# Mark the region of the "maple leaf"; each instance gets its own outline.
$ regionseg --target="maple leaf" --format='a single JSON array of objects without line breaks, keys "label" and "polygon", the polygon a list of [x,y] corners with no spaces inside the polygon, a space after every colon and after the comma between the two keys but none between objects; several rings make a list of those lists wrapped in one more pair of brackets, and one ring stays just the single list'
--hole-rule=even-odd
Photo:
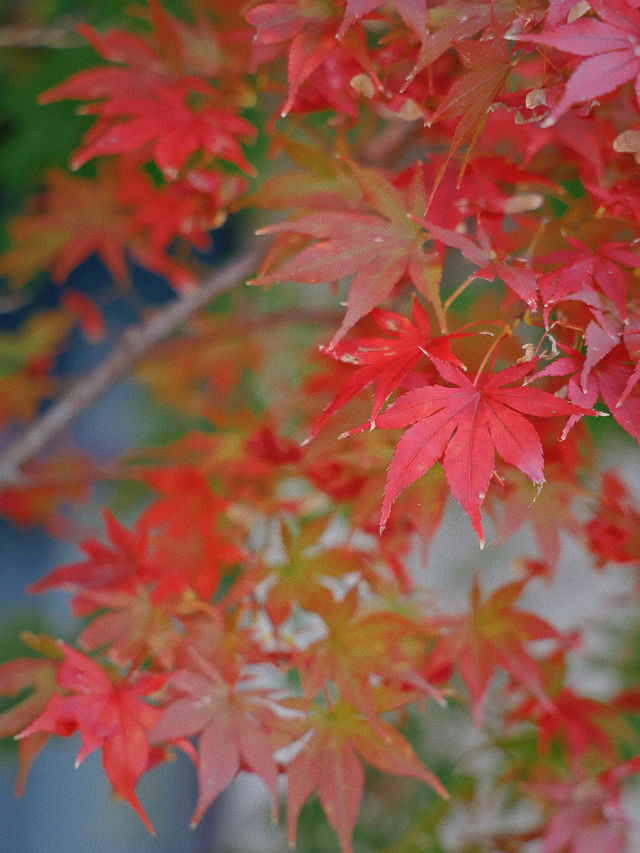
[{"label": "maple leaf", "polygon": [[377,726],[377,712],[408,704],[419,697],[430,697],[443,704],[443,693],[428,680],[429,666],[426,649],[434,634],[433,628],[425,622],[410,616],[375,607],[359,612],[358,588],[352,588],[342,600],[319,612],[327,627],[326,636],[295,654],[292,662],[297,666],[305,696],[312,697],[330,684],[337,688],[341,697],[365,716],[373,726]]},{"label": "maple leaf", "polygon": [[[0,697],[17,697],[19,701],[0,713],[0,738],[15,736],[35,720],[42,713],[56,688],[56,677],[59,661],[55,659],[59,650],[55,647],[50,658],[18,658],[0,665]],[[27,775],[32,761],[48,740],[49,735],[44,732],[37,732],[19,741],[19,770],[15,786],[15,792],[18,797],[23,793]],[[37,638],[39,645],[54,644],[49,638]],[[25,690],[31,691],[25,694]]]},{"label": "maple leaf", "polygon": [[535,367],[533,362],[506,368],[494,374],[478,375],[474,383],[454,366],[434,362],[437,369],[450,386],[430,385],[407,392],[378,417],[377,426],[385,429],[411,426],[400,438],[389,468],[380,522],[384,529],[394,498],[442,457],[445,474],[451,492],[468,514],[482,548],[484,540],[480,509],[494,471],[496,450],[504,461],[518,468],[538,486],[544,482],[542,446],[537,432],[525,415],[546,417],[592,413],[549,393],[528,387],[505,388],[504,386],[523,379]]},{"label": "maple leaf", "polygon": [[225,568],[244,560],[246,554],[231,538],[227,530],[230,526],[224,516],[227,505],[225,500],[214,494],[206,478],[194,466],[185,465],[147,471],[142,478],[161,495],[148,506],[141,517],[139,524],[148,530],[153,550],[152,571],[155,578],[154,602],[180,595],[190,587],[199,598],[206,601],[215,593]]},{"label": "maple leaf", "polygon": [[87,556],[84,561],[59,566],[42,578],[29,586],[29,593],[42,593],[58,587],[76,592],[93,590],[118,589],[128,592],[132,591],[139,579],[145,580],[152,575],[148,562],[148,537],[146,531],[138,530],[131,532],[118,521],[106,507],[103,512],[107,533],[113,547],[104,545],[94,537],[85,541],[80,546]]},{"label": "maple leaf", "polygon": [[[68,98],[93,102],[82,107],[82,112],[99,116],[70,162],[75,170],[96,156],[137,151],[144,160],[151,158],[168,178],[174,179],[191,156],[199,152],[227,161],[249,174],[253,171],[244,156],[239,140],[251,141],[256,135],[256,129],[238,114],[235,103],[229,97],[234,89],[216,88],[205,79],[201,62],[195,62],[200,75],[189,73],[188,31],[163,11],[160,2],[153,0],[151,14],[154,31],[149,41],[126,33],[116,32],[102,36],[85,24],[77,29],[105,59],[121,67],[104,66],[83,70],[41,95],[40,102],[45,104]],[[219,72],[222,64],[218,60],[208,72]]]},{"label": "maple leaf", "polygon": [[[593,321],[587,327],[585,335],[586,342],[592,346],[586,357],[575,351],[554,361],[536,376],[561,376],[571,374],[567,384],[568,398],[577,405],[594,406],[600,395],[610,414],[625,431],[640,443],[640,396],[637,383],[640,376],[638,362],[629,364],[629,354],[625,346],[614,341]],[[569,419],[565,432],[571,428],[579,416],[575,415]]]},{"label": "maple leaf", "polygon": [[600,294],[606,296],[613,304],[618,311],[621,321],[627,318],[626,291],[626,281],[620,265],[636,268],[640,260],[637,254],[628,247],[628,243],[614,242],[605,242],[593,248],[582,241],[567,235],[566,242],[572,247],[535,259],[540,263],[561,263],[560,268],[543,276],[539,284],[542,297],[545,322],[547,322],[550,309],[563,299],[580,299],[593,306],[593,295]]},{"label": "maple leaf", "polygon": [[608,702],[601,702],[589,697],[579,695],[571,687],[566,687],[551,696],[551,701],[542,702],[536,697],[532,697],[522,703],[509,714],[510,723],[517,720],[533,723],[537,729],[539,749],[542,755],[548,755],[553,742],[557,739],[562,743],[566,742],[572,759],[581,758],[589,749],[610,760],[614,758],[616,753],[612,741],[611,733],[606,729],[620,730],[623,726],[619,709]]},{"label": "maple leaf", "polygon": [[428,219],[416,219],[430,234],[433,239],[458,250],[471,262],[479,265],[479,269],[475,270],[474,277],[492,281],[497,276],[521,299],[532,309],[537,309],[537,274],[527,268],[517,267],[500,260],[490,244],[489,236],[480,223],[477,229],[477,243],[465,234],[441,226]]},{"label": "maple leaf", "polygon": [[92,650],[107,645],[109,658],[117,665],[125,667],[133,660],[152,658],[167,666],[171,666],[173,649],[178,636],[173,622],[187,609],[186,600],[179,597],[182,588],[177,584],[175,598],[165,601],[155,591],[158,573],[150,546],[148,529],[139,521],[131,531],[119,523],[109,510],[104,509],[105,524],[111,544],[106,545],[93,537],[80,545],[86,556],[85,560],[60,566],[29,587],[29,593],[43,593],[57,587],[72,592],[71,608],[76,617],[94,617],[80,634],[79,641],[84,650]]},{"label": "maple leaf", "polygon": [[274,715],[274,690],[255,686],[249,678],[228,681],[218,669],[191,647],[187,653],[191,658],[192,670],[180,669],[172,673],[167,682],[167,688],[174,697],[166,707],[151,734],[152,743],[160,743],[197,735],[199,797],[190,825],[196,825],[215,798],[241,770],[247,769],[256,773],[264,780],[272,796],[272,813],[275,821],[277,817],[278,789],[278,767],[273,757],[274,747],[266,724]]},{"label": "maple leaf", "polygon": [[[485,125],[489,112],[505,83],[513,64],[503,35],[494,19],[489,39],[471,40],[456,43],[455,48],[463,65],[469,71],[453,83],[448,93],[440,102],[435,112],[430,117],[426,125],[431,126],[436,122],[460,116],[451,143],[448,155],[449,159],[462,145],[467,144],[467,148],[461,169],[462,174],[476,142]],[[434,192],[443,173],[437,176]]]},{"label": "maple leaf", "polygon": [[418,223],[407,216],[424,214],[425,201],[422,177],[419,169],[406,196],[378,171],[349,162],[349,166],[374,212],[328,211],[307,214],[300,218],[260,229],[259,234],[301,235],[318,241],[304,247],[292,258],[283,262],[275,272],[261,272],[250,284],[262,285],[289,280],[311,283],[330,282],[352,275],[344,320],[329,346],[335,346],[352,326],[387,298],[406,275],[418,292],[430,301],[437,315],[441,330],[446,328],[439,292],[440,269],[423,249],[424,236]]},{"label": "maple leaf", "polygon": [[21,285],[29,281],[37,271],[44,269],[49,271],[54,281],[60,284],[66,280],[73,269],[95,252],[116,280],[123,281],[127,277],[126,251],[131,242],[131,209],[118,198],[114,171],[111,164],[102,164],[95,179],[70,176],[55,168],[48,172],[39,210],[15,216],[8,227],[12,244],[0,261],[0,274],[10,277],[15,284]]},{"label": "maple leaf", "polygon": [[[146,81],[141,85],[140,78],[132,72],[129,77],[120,71],[109,77],[101,87],[94,79],[100,70],[105,78],[111,69],[96,69],[84,88],[74,78],[40,99],[46,102],[69,97],[84,98],[108,96],[108,100],[84,110],[100,116],[99,120],[86,134],[81,149],[72,157],[71,166],[76,170],[94,157],[138,151],[145,158],[154,160],[160,170],[170,179],[176,178],[190,156],[200,151],[233,164],[250,175],[253,171],[244,155],[238,139],[251,140],[256,136],[255,128],[240,116],[215,104],[217,90],[198,80]],[[196,113],[190,105],[195,92],[206,103]]]},{"label": "maple leaf", "polygon": [[474,577],[470,592],[470,613],[459,616],[439,616],[435,621],[441,626],[443,634],[431,654],[442,665],[449,661],[456,666],[469,692],[473,715],[477,722],[481,718],[483,701],[497,665],[505,670],[515,681],[531,690],[543,707],[552,711],[552,701],[545,693],[545,685],[539,662],[534,659],[526,648],[526,644],[544,639],[566,645],[567,639],[550,624],[534,613],[513,607],[531,577],[526,577],[499,587],[483,600],[477,576]]},{"label": "maple leaf", "polygon": [[540,435],[543,445],[546,481],[543,489],[536,495],[532,491],[531,485],[524,475],[516,469],[508,468],[500,472],[501,489],[490,490],[484,505],[494,524],[500,543],[525,523],[529,523],[537,544],[546,577],[551,578],[559,559],[561,548],[561,532],[565,531],[580,541],[582,534],[582,524],[574,510],[574,503],[577,496],[575,480],[592,460],[584,455],[585,434],[574,427],[568,434],[564,433],[560,442],[557,428],[541,430]]},{"label": "maple leaf", "polygon": [[358,338],[340,342],[333,347],[323,348],[323,352],[338,360],[358,367],[343,384],[339,392],[328,405],[314,425],[307,440],[311,440],[332,414],[345,405],[357,394],[370,385],[374,384],[374,395],[372,413],[367,423],[349,430],[347,434],[352,434],[368,426],[373,429],[378,414],[389,396],[424,356],[464,367],[450,350],[449,338],[462,336],[463,333],[431,338],[428,315],[418,301],[414,299],[412,311],[412,321],[399,314],[374,308],[370,315],[374,322],[384,331],[392,333],[394,337]]},{"label": "maple leaf", "polygon": [[252,592],[263,581],[267,581],[268,588],[265,594],[264,607],[273,624],[278,627],[290,616],[296,604],[303,609],[322,612],[335,606],[334,598],[327,583],[328,578],[340,578],[350,574],[367,575],[369,568],[363,554],[345,545],[325,546],[322,541],[332,520],[331,516],[308,520],[295,535],[285,523],[281,527],[281,535],[286,554],[285,559],[267,560],[254,571],[246,573],[234,587],[234,595]]},{"label": "maple leaf", "polygon": [[595,369],[599,389],[603,400],[613,418],[640,444],[640,397],[637,382],[640,377],[638,363],[629,365],[626,361],[626,350],[622,347],[616,347],[601,361]]},{"label": "maple leaf", "polygon": [[428,32],[422,36],[420,52],[415,66],[407,80],[408,84],[422,70],[433,63],[449,49],[457,43],[466,41],[489,25],[493,15],[500,19],[502,10],[500,2],[490,5],[467,0],[453,4],[444,4],[429,9]]},{"label": "maple leaf", "polygon": [[507,37],[552,47],[570,54],[586,57],[572,74],[565,86],[562,98],[541,125],[547,127],[555,123],[562,114],[573,105],[581,101],[594,99],[612,92],[627,82],[635,80],[636,99],[640,105],[640,56],[638,50],[640,39],[640,13],[625,0],[594,0],[588,4],[600,16],[601,20],[586,16],[561,26],[548,29],[537,35],[520,34]]},{"label": "maple leaf", "polygon": [[143,675],[130,684],[127,679],[115,684],[103,669],[91,659],[58,640],[64,659],[58,668],[56,677],[57,683],[64,693],[54,693],[41,714],[16,736],[21,739],[39,732],[70,736],[78,729],[82,738],[82,744],[76,760],[76,767],[96,748],[102,748],[102,761],[105,772],[115,791],[132,806],[153,835],[153,828],[135,793],[135,784],[149,764],[151,754],[148,733],[160,716],[161,710],[145,702],[142,697],[158,690],[164,682],[165,675]]},{"label": "maple leaf", "polygon": [[286,116],[293,106],[302,85],[331,55],[342,49],[335,38],[335,28],[337,21],[329,4],[319,3],[312,0],[277,0],[257,5],[246,13],[245,18],[256,30],[254,40],[257,45],[270,47],[290,41],[287,64],[289,87],[288,95],[281,109],[281,116]]},{"label": "maple leaf", "polygon": [[598,501],[593,517],[585,525],[589,548],[596,558],[598,565],[602,566],[612,561],[620,563],[632,563],[640,558],[640,514],[634,504],[633,498],[625,484],[612,471],[604,473],[597,497]]},{"label": "maple leaf", "polygon": [[289,724],[289,730],[296,728],[299,735],[309,738],[287,766],[287,820],[289,843],[294,846],[297,820],[303,804],[316,789],[322,806],[330,823],[336,832],[343,853],[353,853],[351,837],[360,805],[364,781],[364,774],[358,753],[370,764],[384,772],[418,779],[427,783],[445,799],[449,796],[437,777],[421,764],[407,740],[391,724],[380,718],[375,727],[348,704],[340,700],[329,710],[315,706],[310,709],[304,721],[296,720]]},{"label": "maple leaf", "polygon": [[543,833],[544,853],[582,853],[599,850],[609,853],[621,853],[627,848],[626,837],[627,820],[620,806],[620,787],[614,776],[616,770],[591,778],[585,777],[583,772],[577,771],[567,779],[530,783],[526,785],[527,790],[544,798],[553,809]]},{"label": "maple leaf", "polygon": [[[421,42],[425,39],[429,31],[427,5],[426,0],[394,0],[393,4],[399,16]],[[352,25],[358,20],[383,4],[383,0],[347,0],[345,12],[337,37],[341,38]]]}]

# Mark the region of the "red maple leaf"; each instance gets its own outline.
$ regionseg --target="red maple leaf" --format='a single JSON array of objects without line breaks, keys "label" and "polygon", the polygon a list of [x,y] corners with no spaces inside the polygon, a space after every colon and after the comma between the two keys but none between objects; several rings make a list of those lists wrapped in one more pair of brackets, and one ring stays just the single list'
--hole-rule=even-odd
[{"label": "red maple leaf", "polygon": [[112,544],[105,545],[93,537],[80,545],[87,558],[79,562],[59,566],[40,580],[29,586],[29,593],[42,593],[58,587],[77,592],[86,592],[94,590],[119,590],[132,593],[138,582],[143,582],[153,576],[149,567],[148,546],[148,536],[144,530],[130,531],[120,523],[106,507],[104,517],[107,533]]},{"label": "red maple leaf", "polygon": [[360,167],[353,161],[345,162],[361,188],[367,204],[363,211],[328,210],[310,213],[299,218],[260,229],[259,234],[275,233],[283,235],[285,248],[289,245],[292,234],[316,241],[308,243],[292,257],[284,261],[277,256],[278,269],[274,272],[261,271],[259,277],[248,283],[261,285],[290,280],[308,283],[333,282],[352,275],[345,317],[330,346],[334,346],[356,322],[368,314],[391,294],[395,287],[408,277],[418,292],[429,300],[435,311],[442,331],[446,328],[439,290],[441,268],[424,248],[425,237],[416,216],[423,215],[426,201],[421,170],[417,170],[406,194],[393,185],[379,170]]},{"label": "red maple leaf", "polygon": [[[94,157],[135,151],[154,161],[170,180],[176,177],[190,156],[199,151],[235,164],[243,171],[251,173],[252,169],[245,159],[238,139],[251,140],[255,135],[255,129],[245,120],[231,111],[218,106],[217,90],[203,81],[195,79],[175,80],[146,80],[133,71],[126,72],[109,68],[99,68],[77,74],[80,79],[73,78],[50,91],[41,100],[46,103],[71,97],[85,99],[103,97],[101,102],[85,108],[85,112],[96,114],[101,117],[86,135],[82,147],[72,158],[72,167],[77,169]],[[190,106],[195,94],[205,103],[197,112]],[[105,80],[96,80],[101,75]]]},{"label": "red maple leaf", "polygon": [[[14,736],[35,720],[45,708],[52,695],[57,689],[56,674],[60,660],[52,659],[59,655],[59,650],[49,638],[34,638],[39,646],[49,646],[50,658],[18,658],[0,665],[0,697],[16,698],[19,700],[0,713],[0,738]],[[21,738],[18,745],[19,751],[19,770],[15,786],[15,795],[20,796],[23,792],[28,772],[33,760],[49,738],[49,733],[38,731],[26,737]]]},{"label": "red maple leaf", "polygon": [[567,234],[566,241],[571,247],[536,259],[538,263],[561,263],[559,268],[541,278],[539,285],[543,302],[544,315],[547,322],[549,312],[558,302],[568,299],[584,300],[588,305],[600,305],[599,294],[606,296],[616,308],[622,321],[627,317],[627,286],[620,264],[635,269],[639,261],[638,255],[630,249],[628,243],[614,242],[605,242],[594,248]]},{"label": "red maple leaf", "polygon": [[[402,19],[408,28],[412,30],[416,37],[422,41],[426,38],[429,31],[427,5],[426,0],[394,0],[394,5],[398,14]],[[382,0],[347,0],[344,18],[336,37],[341,38],[352,25],[358,20],[383,4]]]},{"label": "red maple leaf", "polygon": [[640,41],[640,13],[624,0],[594,0],[588,4],[600,16],[601,20],[586,16],[560,26],[551,28],[538,35],[519,35],[514,38],[552,47],[570,54],[586,57],[571,76],[566,85],[561,99],[543,123],[543,127],[553,125],[561,115],[574,104],[610,93],[627,82],[635,80],[636,98],[640,104],[640,53],[637,48]]},{"label": "red maple leaf", "polygon": [[16,737],[21,739],[38,732],[54,733],[63,736],[70,736],[79,730],[82,738],[82,745],[76,760],[76,767],[96,748],[102,748],[102,761],[105,772],[115,791],[133,807],[153,835],[153,828],[135,793],[135,783],[149,765],[152,754],[147,734],[160,717],[161,710],[145,702],[142,697],[158,690],[166,680],[164,675],[143,675],[132,683],[125,679],[115,684],[103,669],[91,659],[59,641],[64,659],[57,671],[57,682],[63,693],[54,693],[41,715]]},{"label": "red maple leaf", "polygon": [[[498,25],[494,19],[488,38],[459,42],[454,45],[462,64],[469,70],[453,83],[448,93],[441,101],[427,123],[428,127],[437,121],[459,117],[449,150],[449,158],[465,144],[467,148],[461,169],[462,174],[475,144],[485,125],[489,112],[505,83],[512,67],[508,46]],[[434,193],[444,170],[445,166],[436,179]]]},{"label": "red maple leaf", "polygon": [[160,493],[159,497],[145,509],[139,524],[148,530],[153,552],[152,571],[156,583],[153,596],[155,602],[180,595],[190,587],[200,599],[207,600],[215,593],[225,569],[245,559],[245,554],[230,535],[232,525],[225,517],[227,502],[214,493],[208,481],[193,465],[177,466],[144,472],[144,481]]},{"label": "red maple leaf", "polygon": [[199,791],[198,802],[190,825],[195,826],[214,799],[242,769],[248,769],[256,773],[265,781],[272,795],[273,816],[277,818],[278,785],[278,769],[273,757],[274,747],[266,727],[264,717],[272,718],[274,712],[268,700],[273,690],[254,686],[247,678],[229,682],[212,663],[204,659],[193,645],[189,650],[194,670],[181,669],[170,675],[167,685],[175,697],[165,709],[152,734],[152,740],[157,743],[198,735],[198,771]]},{"label": "red maple leaf", "polygon": [[349,705],[339,700],[329,711],[315,706],[307,714],[305,720],[293,720],[287,727],[301,736],[307,735],[308,739],[289,764],[287,770],[287,820],[289,843],[294,846],[297,820],[302,806],[316,788],[322,806],[337,835],[343,853],[352,853],[352,833],[359,809],[364,782],[364,774],[358,753],[370,764],[385,772],[419,779],[426,782],[443,797],[447,798],[447,792],[434,774],[421,764],[409,743],[394,727],[383,719],[379,719],[375,727]]},{"label": "red maple leaf", "polygon": [[464,367],[451,351],[449,341],[450,337],[460,337],[465,333],[431,338],[428,314],[416,299],[413,304],[412,321],[402,315],[393,312],[374,309],[370,316],[379,327],[385,331],[392,333],[393,337],[357,338],[339,342],[335,347],[322,348],[325,353],[340,361],[357,366],[315,423],[309,437],[309,441],[333,414],[345,405],[357,394],[370,385],[374,384],[374,396],[371,417],[367,423],[349,430],[348,435],[361,430],[366,426],[374,428],[377,416],[389,396],[424,356],[435,358]]},{"label": "red maple leaf", "polygon": [[585,777],[583,771],[576,771],[571,778],[544,782],[529,783],[525,786],[529,791],[546,799],[553,811],[543,831],[543,853],[586,853],[590,851],[606,851],[610,853],[621,853],[625,850],[628,822],[620,803],[620,785],[615,776],[617,768],[592,778]]},{"label": "red maple leaf", "polygon": [[[75,169],[97,156],[137,151],[144,161],[153,160],[166,176],[173,180],[192,155],[203,152],[206,163],[214,157],[232,163],[245,172],[253,172],[244,156],[239,140],[249,141],[256,136],[255,128],[238,114],[231,87],[214,87],[202,75],[202,60],[197,60],[191,42],[197,36],[191,28],[185,28],[163,10],[160,2],[153,2],[151,12],[153,31],[146,39],[119,31],[101,35],[87,25],[80,25],[77,30],[106,60],[119,66],[101,66],[83,70],[39,96],[41,104],[63,99],[76,99],[92,102],[81,110],[99,117],[70,161]],[[206,71],[219,77],[223,63],[212,61]]]},{"label": "red maple leaf", "polygon": [[544,680],[539,662],[534,659],[526,647],[528,643],[540,640],[554,640],[564,645],[568,641],[554,627],[534,613],[513,607],[531,577],[527,577],[499,587],[483,600],[478,579],[474,577],[470,594],[471,611],[463,615],[441,616],[436,621],[442,626],[443,632],[433,651],[434,667],[454,663],[469,692],[474,717],[479,721],[482,711],[482,705],[488,686],[498,667],[509,673],[516,683],[531,690],[543,707],[552,710],[552,701],[546,694]]},{"label": "red maple leaf", "polygon": [[412,425],[400,438],[389,468],[381,516],[381,528],[385,527],[394,499],[442,457],[445,474],[451,492],[469,515],[482,547],[484,539],[480,510],[495,468],[495,450],[507,464],[512,464],[539,486],[544,482],[542,446],[537,432],[525,415],[545,417],[591,413],[546,391],[525,387],[505,388],[504,386],[523,379],[534,367],[534,362],[510,367],[493,374],[479,374],[473,382],[454,366],[434,361],[440,374],[451,386],[430,385],[407,392],[378,417],[377,426],[384,428],[399,428]]},{"label": "red maple leaf", "polygon": [[[285,43],[289,43],[287,54],[287,67],[289,87],[288,95],[281,109],[281,115],[286,116],[298,99],[302,85],[326,63],[331,63],[331,74],[346,60],[358,59],[371,71],[370,64],[367,60],[362,33],[354,38],[343,29],[340,41],[336,37],[338,18],[329,4],[319,4],[313,0],[276,0],[257,5],[245,14],[245,18],[256,30],[254,41],[257,47],[256,58],[259,62],[263,55],[271,59],[284,49]],[[322,78],[325,88],[330,90],[329,75],[324,74]]]}]

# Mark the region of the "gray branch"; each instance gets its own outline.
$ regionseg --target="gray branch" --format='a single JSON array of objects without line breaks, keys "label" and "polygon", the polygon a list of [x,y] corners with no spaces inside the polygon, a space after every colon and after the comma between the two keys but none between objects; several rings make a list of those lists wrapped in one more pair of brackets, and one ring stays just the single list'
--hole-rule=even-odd
[{"label": "gray branch", "polygon": [[221,293],[230,289],[247,278],[258,266],[262,253],[255,250],[218,269],[195,290],[185,294],[158,311],[141,325],[127,329],[121,341],[107,358],[91,371],[73,383],[59,399],[18,438],[0,452],[0,485],[17,485],[23,477],[19,467],[35,457],[58,435],[63,431],[116,381],[124,376],[153,348],[167,339],[196,312]]}]

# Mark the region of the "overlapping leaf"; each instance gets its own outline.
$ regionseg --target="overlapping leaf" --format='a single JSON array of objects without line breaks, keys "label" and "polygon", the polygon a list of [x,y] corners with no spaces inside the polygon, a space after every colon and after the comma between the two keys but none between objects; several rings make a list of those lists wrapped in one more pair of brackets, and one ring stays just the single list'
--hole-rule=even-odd
[{"label": "overlapping leaf", "polygon": [[254,687],[249,683],[229,683],[215,667],[193,652],[194,670],[178,670],[169,677],[168,685],[173,697],[152,732],[152,740],[157,743],[198,735],[198,769],[199,793],[197,806],[191,823],[195,826],[214,799],[244,767],[260,775],[269,788],[272,798],[274,817],[277,813],[278,771],[273,755],[274,747],[262,718],[274,716],[267,701],[273,691]]},{"label": "overlapping leaf", "polygon": [[[349,435],[366,427],[374,428],[377,417],[389,395],[399,387],[401,382],[413,369],[424,355],[464,367],[450,349],[450,335],[432,338],[427,314],[418,301],[414,301],[411,321],[398,313],[374,309],[370,316],[381,329],[391,333],[394,337],[358,338],[340,341],[336,346],[324,349],[327,354],[356,368],[313,426],[309,439],[315,435],[331,415],[348,403],[356,395],[370,385],[374,384],[374,396],[371,416],[367,424],[351,429]],[[459,332],[455,337],[463,336]]]},{"label": "overlapping leaf", "polygon": [[440,269],[428,256],[423,247],[425,238],[418,224],[409,218],[406,214],[423,215],[425,198],[418,188],[419,178],[418,173],[407,198],[377,170],[362,168],[351,162],[350,167],[374,212],[327,211],[310,213],[300,218],[261,229],[260,234],[299,235],[314,241],[280,264],[276,271],[264,271],[250,283],[262,285],[289,280],[310,283],[331,282],[352,275],[345,317],[330,346],[335,346],[355,323],[384,301],[407,276],[418,292],[430,301],[437,315],[442,330],[445,326],[439,291]]},{"label": "overlapping leaf", "polygon": [[549,623],[536,614],[514,607],[529,580],[527,577],[502,586],[483,599],[478,579],[475,577],[471,588],[469,613],[459,616],[441,616],[439,621],[443,628],[443,635],[434,649],[434,657],[455,664],[469,692],[473,714],[478,721],[481,717],[483,700],[497,665],[509,673],[517,684],[524,686],[536,696],[543,708],[552,709],[552,701],[544,691],[544,679],[538,663],[527,648],[527,644],[541,640],[553,640],[560,648],[568,641]]},{"label": "overlapping leaf", "polygon": [[149,704],[143,698],[161,687],[165,679],[164,675],[146,675],[129,682],[114,683],[100,666],[91,659],[60,642],[64,660],[57,671],[57,682],[63,693],[54,693],[40,716],[18,734],[21,739],[40,732],[69,736],[78,730],[82,738],[82,745],[76,761],[77,766],[96,748],[102,749],[102,761],[105,772],[115,791],[133,807],[152,834],[153,828],[135,793],[135,784],[149,764],[151,754],[148,733],[161,715],[160,709]]},{"label": "overlapping leaf", "polygon": [[330,711],[316,707],[309,711],[306,722],[295,721],[300,735],[311,734],[287,767],[287,824],[290,845],[295,843],[296,826],[301,807],[316,789],[323,808],[338,837],[343,853],[353,853],[352,834],[360,805],[364,781],[364,775],[358,753],[370,764],[384,772],[416,778],[425,782],[446,798],[447,794],[437,777],[421,764],[407,740],[389,723],[380,718],[375,728],[346,702],[338,701]]},{"label": "overlapping leaf", "polygon": [[519,39],[551,47],[577,56],[586,57],[579,65],[566,84],[562,97],[543,124],[550,127],[568,109],[578,102],[591,100],[614,91],[625,83],[634,80],[636,99],[640,104],[640,58],[637,51],[637,45],[640,40],[640,13],[627,0],[593,0],[589,5],[599,15],[601,20],[586,16],[562,25],[545,30],[539,35],[520,35]]}]

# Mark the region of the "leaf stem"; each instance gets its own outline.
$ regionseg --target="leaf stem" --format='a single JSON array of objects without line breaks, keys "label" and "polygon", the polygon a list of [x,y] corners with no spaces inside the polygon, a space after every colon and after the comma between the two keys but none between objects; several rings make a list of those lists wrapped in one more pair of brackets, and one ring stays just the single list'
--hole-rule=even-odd
[{"label": "leaf stem", "polygon": [[475,278],[475,273],[473,273],[467,277],[445,301],[443,304],[443,310],[445,313],[449,309],[452,304],[464,291],[468,286]]},{"label": "leaf stem", "polygon": [[506,337],[511,335],[513,331],[512,327],[502,324],[496,324],[499,325],[503,325],[503,330],[499,336],[494,340],[483,358],[481,363],[476,373],[472,385],[477,386],[478,381],[490,357],[492,367],[497,348],[500,342]]}]

